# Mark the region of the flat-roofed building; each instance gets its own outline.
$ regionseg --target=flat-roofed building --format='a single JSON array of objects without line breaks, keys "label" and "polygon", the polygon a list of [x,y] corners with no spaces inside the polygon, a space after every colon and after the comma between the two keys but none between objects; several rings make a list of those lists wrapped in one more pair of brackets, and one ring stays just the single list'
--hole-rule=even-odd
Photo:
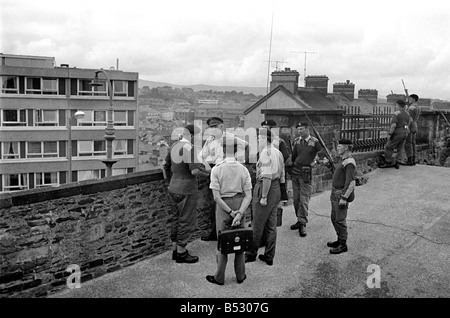
[{"label": "flat-roofed building", "polygon": [[[101,178],[106,175],[106,166],[101,160],[106,158],[105,129],[107,124],[110,93],[106,77],[99,72],[101,86],[95,87],[89,85],[98,70],[77,68],[66,65],[55,66],[55,58],[23,55],[1,54],[0,77],[2,85],[0,96],[0,192],[23,190],[49,186],[57,186],[64,183]],[[137,139],[137,89],[138,73],[113,70],[104,70],[108,75],[112,83],[113,120],[115,131],[115,138],[113,142],[113,158],[119,161],[113,165],[113,175],[135,172],[138,166]],[[85,113],[82,119],[76,119],[74,115],[78,111]]]}]

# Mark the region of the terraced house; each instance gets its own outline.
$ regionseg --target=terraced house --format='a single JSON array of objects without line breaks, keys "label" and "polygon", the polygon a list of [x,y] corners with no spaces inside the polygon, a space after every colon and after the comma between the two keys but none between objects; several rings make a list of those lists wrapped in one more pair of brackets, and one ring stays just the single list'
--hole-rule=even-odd
[{"label": "terraced house", "polygon": [[[71,182],[105,177],[106,166],[101,160],[105,160],[107,149],[105,134],[108,118],[108,108],[113,105],[112,117],[115,137],[112,143],[112,157],[117,160],[112,169],[113,175],[135,172],[138,166],[137,134],[138,130],[137,111],[137,95],[138,73],[112,70],[81,69],[64,64],[57,66],[53,57],[0,54],[1,61],[0,74],[2,87],[0,97],[0,192],[5,192],[60,185]],[[97,73],[97,85],[90,85]]]}]

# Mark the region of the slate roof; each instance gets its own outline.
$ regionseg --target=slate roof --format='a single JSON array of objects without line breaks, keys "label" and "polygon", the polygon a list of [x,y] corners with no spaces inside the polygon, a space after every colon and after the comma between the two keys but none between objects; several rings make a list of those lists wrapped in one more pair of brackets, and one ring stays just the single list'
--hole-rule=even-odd
[{"label": "slate roof", "polygon": [[243,113],[246,115],[277,93],[281,91],[293,100],[302,109],[312,109],[333,110],[339,108],[339,104],[334,100],[329,98],[324,94],[316,89],[299,87],[297,95],[292,93],[282,85],[279,85],[268,94],[251,106],[246,109]]}]

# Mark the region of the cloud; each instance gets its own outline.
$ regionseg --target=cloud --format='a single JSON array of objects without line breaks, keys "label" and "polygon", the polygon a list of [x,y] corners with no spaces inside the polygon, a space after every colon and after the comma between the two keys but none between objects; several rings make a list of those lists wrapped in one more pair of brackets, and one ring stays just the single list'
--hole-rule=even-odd
[{"label": "cloud", "polygon": [[[271,50],[272,72],[275,65],[298,70],[304,76],[304,54],[294,52],[311,51],[316,53],[307,55],[307,75],[328,75],[331,84],[349,79],[356,84],[356,88],[374,88],[385,94],[401,91],[401,77],[422,96],[450,99],[450,83],[447,36],[450,32],[450,2],[442,0],[422,1],[385,0],[371,1],[341,0],[304,1],[292,0],[230,0],[226,1],[196,0],[189,1],[97,0],[58,1],[46,0],[0,0],[1,8],[0,51],[4,53],[54,56],[58,64],[63,63],[82,68],[108,68],[116,65],[117,58],[121,69],[140,73],[140,78],[177,84],[193,84],[266,86],[269,50]],[[271,29],[272,13],[274,13],[272,43],[269,48]]]}]

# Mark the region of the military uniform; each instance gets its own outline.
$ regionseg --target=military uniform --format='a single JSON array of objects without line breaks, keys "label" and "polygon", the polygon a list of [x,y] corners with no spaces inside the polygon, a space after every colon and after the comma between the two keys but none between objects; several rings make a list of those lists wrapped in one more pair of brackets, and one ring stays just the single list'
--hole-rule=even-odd
[{"label": "military uniform", "polygon": [[[342,155],[341,159],[335,168],[332,181],[332,188],[330,197],[331,205],[331,221],[337,235],[337,241],[333,242],[328,242],[326,246],[334,248],[329,253],[338,254],[347,251],[347,244],[348,235],[346,219],[348,207],[348,203],[354,200],[355,177],[356,169],[356,163],[350,152],[347,152]],[[344,140],[339,141],[340,144],[347,145],[351,145],[350,140]]]},{"label": "military uniform", "polygon": [[[391,119],[391,125],[395,123],[396,125],[395,129],[391,135],[390,133],[390,138],[385,146],[385,160],[387,162],[379,167],[383,168],[395,166],[397,169],[398,167],[399,157],[404,146],[409,132],[409,128],[411,119],[410,115],[404,110],[395,111]],[[397,152],[395,164],[392,163],[392,159],[393,153],[396,148]]]},{"label": "military uniform", "polygon": [[[312,194],[313,185],[312,184],[312,166],[317,154],[323,149],[318,139],[312,136],[310,136],[304,140],[299,137],[295,139],[293,144],[292,165],[292,183],[294,207],[298,222],[298,227],[301,231],[300,235],[305,236],[306,234],[302,231],[307,222],[309,201]],[[296,229],[296,224],[290,228]]]},{"label": "military uniform", "polygon": [[[170,211],[169,220],[171,232],[170,237],[172,242],[181,247],[185,248],[189,240],[196,229],[197,225],[198,184],[197,179],[191,172],[195,169],[203,169],[202,165],[195,160],[195,152],[194,147],[191,142],[184,138],[174,143],[170,151],[168,151],[163,168],[170,177],[170,181],[168,189],[173,203],[173,205]],[[172,258],[178,262],[186,262],[190,263],[198,261],[198,257],[189,255],[187,251],[182,255],[178,254],[175,250]]]},{"label": "military uniform", "polygon": [[[420,113],[420,108],[416,101],[409,106],[406,110],[412,119],[410,126],[410,130],[408,135],[407,135],[404,147],[407,158],[407,165],[415,165],[416,161],[416,143],[417,127],[417,123]],[[418,96],[413,94],[412,96]]]}]

